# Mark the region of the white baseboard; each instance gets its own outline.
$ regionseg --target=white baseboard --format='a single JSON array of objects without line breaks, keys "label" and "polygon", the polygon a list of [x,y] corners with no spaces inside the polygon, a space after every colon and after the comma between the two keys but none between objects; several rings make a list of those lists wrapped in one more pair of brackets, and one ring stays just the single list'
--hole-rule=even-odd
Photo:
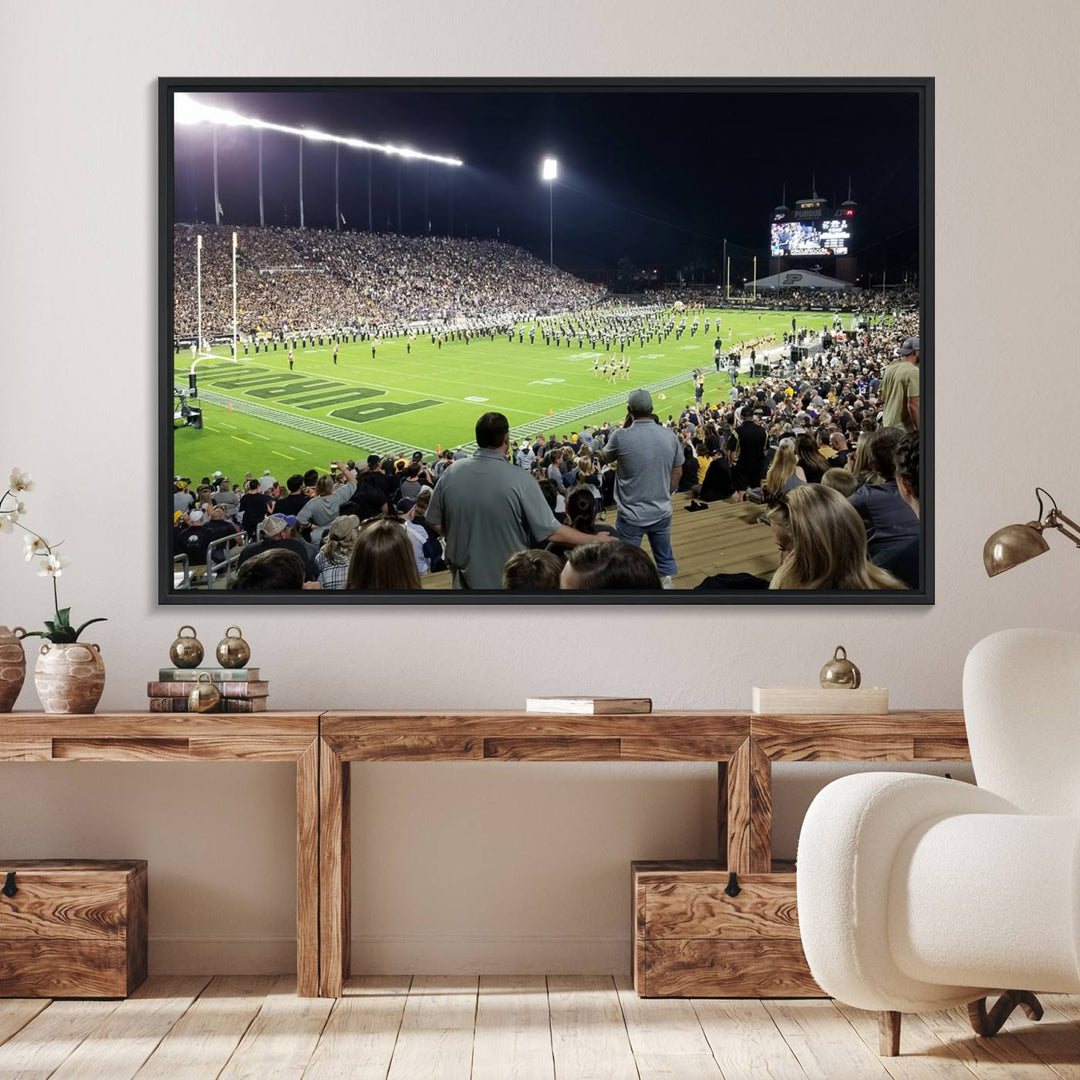
[{"label": "white baseboard", "polygon": [[[441,935],[392,935],[357,937],[352,940],[353,971],[361,974],[628,974],[630,970],[630,942],[625,938],[574,938],[531,936],[494,938],[479,936]],[[295,940],[291,938],[208,938],[175,936],[150,938],[149,963],[151,974],[272,974],[295,971]]]}]

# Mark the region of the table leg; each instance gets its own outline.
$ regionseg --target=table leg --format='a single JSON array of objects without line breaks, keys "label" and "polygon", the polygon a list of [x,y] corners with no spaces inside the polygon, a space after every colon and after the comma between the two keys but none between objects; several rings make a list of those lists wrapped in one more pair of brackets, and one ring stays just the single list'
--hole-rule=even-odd
[{"label": "table leg", "polygon": [[771,792],[771,762],[755,741],[749,738],[741,745],[727,766],[727,868],[741,874],[771,872],[772,797]]},{"label": "table leg", "polygon": [[717,846],[719,867],[726,870],[728,857],[728,777],[729,761],[718,761],[717,820]]},{"label": "table leg", "polygon": [[342,761],[326,741],[320,739],[320,996],[340,997],[350,968],[351,910],[350,807],[350,764]]},{"label": "table leg", "polygon": [[318,997],[319,988],[319,741],[316,737],[297,761],[296,790],[297,824],[297,994],[303,997]]}]

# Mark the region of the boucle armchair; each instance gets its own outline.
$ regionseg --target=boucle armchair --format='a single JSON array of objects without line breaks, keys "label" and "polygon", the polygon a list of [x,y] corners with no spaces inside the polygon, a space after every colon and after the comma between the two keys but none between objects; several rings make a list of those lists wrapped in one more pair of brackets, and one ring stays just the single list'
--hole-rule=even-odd
[{"label": "boucle armchair", "polygon": [[[827,993],[854,1007],[881,1012],[882,1054],[899,1054],[900,1015],[967,1004],[974,1030],[991,1037],[1017,1005],[1037,1020],[1043,1013],[1033,991],[1080,993],[1078,930],[1080,919],[1080,635],[1044,630],[1012,630],[991,635],[972,648],[964,669],[963,696],[967,734],[978,787],[944,778],[892,772],[851,775],[828,785],[811,804],[802,829],[798,852],[797,899],[803,945],[814,978]],[[985,998],[1000,991],[1002,996],[988,1013]]]}]

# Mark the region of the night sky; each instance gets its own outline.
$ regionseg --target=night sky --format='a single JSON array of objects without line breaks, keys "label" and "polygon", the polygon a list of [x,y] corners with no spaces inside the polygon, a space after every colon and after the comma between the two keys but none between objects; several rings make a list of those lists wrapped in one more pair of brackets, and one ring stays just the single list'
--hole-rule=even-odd
[{"label": "night sky", "polygon": [[[659,270],[668,281],[680,270],[710,282],[718,280],[724,236],[732,259],[732,285],[751,273],[751,256],[759,255],[758,275],[768,274],[768,231],[773,209],[787,185],[787,205],[811,193],[812,174],[821,197],[846,199],[849,175],[859,209],[853,246],[863,272],[900,274],[917,270],[918,166],[917,97],[913,92],[860,93],[670,92],[492,92],[344,91],[200,93],[199,100],[266,120],[463,158],[463,168],[413,161],[401,162],[402,232],[450,233],[461,236],[496,236],[548,258],[548,188],[540,178],[541,158],[554,155],[560,164],[554,199],[556,265],[576,272],[612,272],[620,257]],[[258,224],[256,134],[253,129],[219,127],[219,189],[225,224]],[[175,129],[175,216],[178,221],[213,220],[211,130],[206,124]],[[267,224],[298,225],[298,137],[268,131],[264,137],[264,199]],[[304,140],[304,219],[307,227],[333,227],[334,145]],[[367,152],[341,147],[341,203],[348,228],[367,228]],[[373,224],[376,229],[396,229],[398,159],[373,153]]]}]

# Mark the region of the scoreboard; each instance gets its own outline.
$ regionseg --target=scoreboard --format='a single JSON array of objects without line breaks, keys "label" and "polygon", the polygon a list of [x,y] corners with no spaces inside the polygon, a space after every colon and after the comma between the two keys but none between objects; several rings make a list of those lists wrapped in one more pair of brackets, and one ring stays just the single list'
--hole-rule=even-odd
[{"label": "scoreboard", "polygon": [[843,216],[812,221],[794,220],[771,223],[770,253],[774,257],[794,257],[807,256],[828,257],[848,254],[852,244],[850,216]]}]

